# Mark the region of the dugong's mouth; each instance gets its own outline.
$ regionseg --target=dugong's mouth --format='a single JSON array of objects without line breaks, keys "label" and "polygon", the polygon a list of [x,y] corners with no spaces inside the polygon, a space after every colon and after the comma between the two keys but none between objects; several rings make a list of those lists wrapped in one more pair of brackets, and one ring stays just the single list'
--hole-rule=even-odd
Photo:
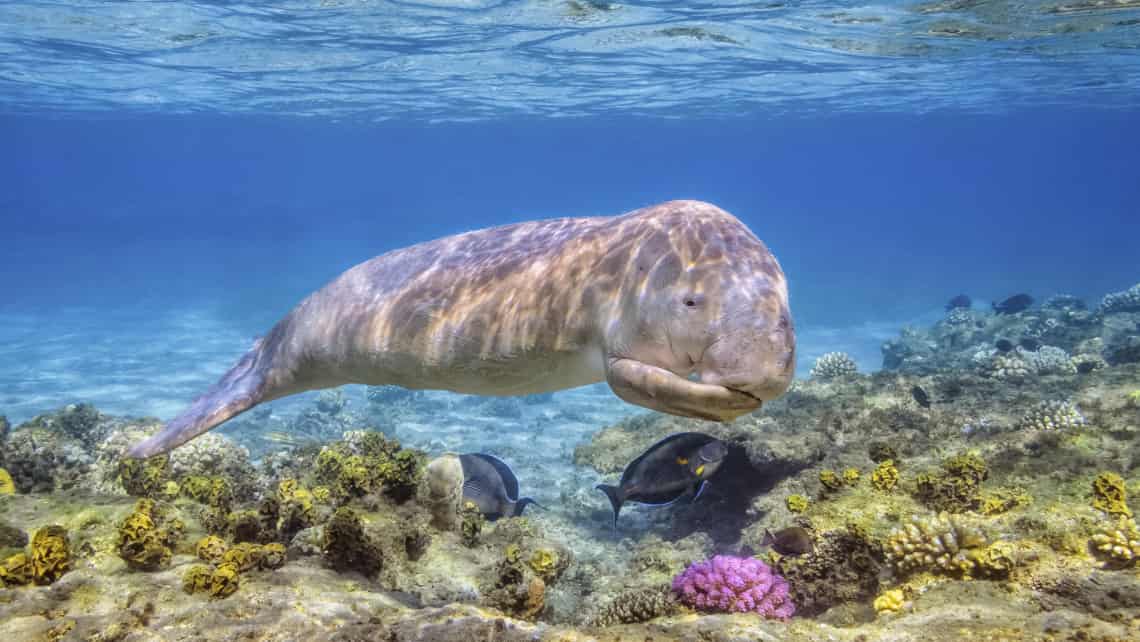
[{"label": "dugong's mouth", "polygon": [[761,404],[762,406],[763,400],[749,392],[744,390],[727,386],[724,386],[727,390],[744,395],[756,401],[759,407]]}]

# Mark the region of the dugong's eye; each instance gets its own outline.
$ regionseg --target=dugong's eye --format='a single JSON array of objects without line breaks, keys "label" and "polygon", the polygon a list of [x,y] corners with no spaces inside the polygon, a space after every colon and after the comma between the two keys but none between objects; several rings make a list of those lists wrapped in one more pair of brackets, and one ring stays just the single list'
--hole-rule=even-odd
[{"label": "dugong's eye", "polygon": [[689,308],[695,308],[700,306],[703,301],[703,297],[696,295],[687,295],[682,298],[683,305]]}]

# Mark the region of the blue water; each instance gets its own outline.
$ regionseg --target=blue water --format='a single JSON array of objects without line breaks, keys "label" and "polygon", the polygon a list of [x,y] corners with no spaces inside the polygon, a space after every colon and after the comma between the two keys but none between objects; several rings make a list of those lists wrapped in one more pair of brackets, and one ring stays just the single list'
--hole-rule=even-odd
[{"label": "blue water", "polygon": [[269,8],[231,3],[12,2],[0,11],[0,235],[0,412],[17,421],[72,401],[91,400],[109,411],[170,417],[296,302],[346,268],[389,249],[473,228],[543,217],[615,214],[675,197],[709,200],[738,215],[773,249],[788,275],[800,340],[800,376],[823,351],[848,350],[866,371],[879,367],[879,345],[906,323],[933,321],[949,297],[965,291],[980,305],[1025,290],[1040,299],[1059,292],[1095,299],[1140,281],[1140,182],[1135,171],[1140,139],[1140,8],[1096,12],[1071,3],[886,4],[878,8],[849,2],[751,3],[583,3],[412,3],[286,2]]}]

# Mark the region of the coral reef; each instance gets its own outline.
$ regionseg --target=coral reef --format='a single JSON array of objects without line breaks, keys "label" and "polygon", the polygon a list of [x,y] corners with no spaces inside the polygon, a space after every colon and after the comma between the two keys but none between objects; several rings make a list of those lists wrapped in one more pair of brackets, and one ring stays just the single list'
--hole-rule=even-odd
[{"label": "coral reef", "polygon": [[794,614],[795,606],[788,595],[789,591],[787,582],[762,561],[754,558],[746,558],[718,555],[707,561],[692,564],[673,579],[672,587],[682,603],[703,611],[716,612],[753,612],[765,617],[785,619]]},{"label": "coral reef", "polygon": [[845,352],[831,352],[823,355],[817,359],[811,370],[810,375],[813,379],[827,380],[845,377],[857,373],[857,367],[853,359]]}]

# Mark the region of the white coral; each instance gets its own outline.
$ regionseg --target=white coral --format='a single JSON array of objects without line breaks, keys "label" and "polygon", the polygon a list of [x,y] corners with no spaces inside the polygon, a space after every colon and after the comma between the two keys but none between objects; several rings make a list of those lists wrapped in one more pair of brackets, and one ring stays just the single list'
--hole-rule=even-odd
[{"label": "white coral", "polygon": [[857,373],[857,366],[853,359],[845,352],[830,352],[821,356],[815,363],[810,373],[811,378],[815,379],[826,380],[851,375]]}]

